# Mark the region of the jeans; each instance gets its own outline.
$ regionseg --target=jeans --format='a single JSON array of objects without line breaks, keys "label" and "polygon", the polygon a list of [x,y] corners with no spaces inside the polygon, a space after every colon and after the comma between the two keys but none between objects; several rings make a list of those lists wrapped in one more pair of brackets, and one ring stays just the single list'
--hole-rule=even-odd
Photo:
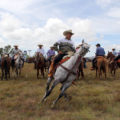
[{"label": "jeans", "polygon": [[118,55],[114,60],[116,61],[120,59],[120,55]]},{"label": "jeans", "polygon": [[55,65],[61,61],[62,59],[66,54],[59,54],[55,57],[54,61],[54,65]]}]

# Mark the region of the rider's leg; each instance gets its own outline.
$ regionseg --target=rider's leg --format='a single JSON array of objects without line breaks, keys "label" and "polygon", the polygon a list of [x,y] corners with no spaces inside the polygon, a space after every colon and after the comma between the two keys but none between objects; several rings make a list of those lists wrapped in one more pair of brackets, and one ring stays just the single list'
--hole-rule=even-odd
[{"label": "rider's leg", "polygon": [[95,57],[92,61],[92,66],[91,70],[93,70],[95,67],[96,59]]},{"label": "rider's leg", "polygon": [[53,59],[55,60],[51,63],[49,71],[48,77],[51,77],[52,78],[55,71],[55,67],[57,63],[58,64],[62,59],[65,55],[66,54],[59,54]]},{"label": "rider's leg", "polygon": [[114,60],[116,61],[120,59],[120,55],[118,55]]}]

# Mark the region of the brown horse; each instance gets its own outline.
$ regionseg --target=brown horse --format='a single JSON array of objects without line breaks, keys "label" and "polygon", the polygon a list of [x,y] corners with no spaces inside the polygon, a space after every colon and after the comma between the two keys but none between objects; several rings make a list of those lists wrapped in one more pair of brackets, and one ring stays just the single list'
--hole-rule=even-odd
[{"label": "brown horse", "polygon": [[117,64],[118,63],[114,61],[115,57],[112,53],[113,52],[108,52],[107,58],[109,62],[108,64],[108,68],[109,68],[111,74],[114,73],[114,76],[116,74]]},{"label": "brown horse", "polygon": [[102,75],[102,71],[104,74],[106,79],[107,75],[107,59],[101,56],[99,56],[95,59],[97,59],[96,68],[96,78],[98,73],[99,75],[99,79]]},{"label": "brown horse", "polygon": [[77,73],[77,79],[79,79],[80,75],[83,79],[84,77],[84,69],[83,71],[84,65],[84,60],[82,60],[79,66]]},{"label": "brown horse", "polygon": [[5,55],[2,57],[1,64],[1,68],[2,74],[1,79],[2,81],[4,77],[7,81],[8,76],[10,79],[10,70],[11,60],[9,56],[10,55]]},{"label": "brown horse", "polygon": [[39,78],[39,72],[41,69],[41,74],[44,78],[44,70],[45,64],[45,60],[43,55],[39,53],[37,53],[35,60],[36,58],[36,62],[37,76],[38,80]]}]

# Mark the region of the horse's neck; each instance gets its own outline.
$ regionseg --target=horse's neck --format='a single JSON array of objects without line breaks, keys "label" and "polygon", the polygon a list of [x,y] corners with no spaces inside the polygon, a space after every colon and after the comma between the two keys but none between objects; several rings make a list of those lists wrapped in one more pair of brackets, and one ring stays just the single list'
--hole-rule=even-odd
[{"label": "horse's neck", "polygon": [[[69,68],[69,69],[76,69],[79,66],[80,62],[78,62],[78,59],[79,59],[79,54],[75,53],[74,56],[71,57],[67,62],[63,63],[64,66]],[[78,63],[77,62],[78,62]]]}]

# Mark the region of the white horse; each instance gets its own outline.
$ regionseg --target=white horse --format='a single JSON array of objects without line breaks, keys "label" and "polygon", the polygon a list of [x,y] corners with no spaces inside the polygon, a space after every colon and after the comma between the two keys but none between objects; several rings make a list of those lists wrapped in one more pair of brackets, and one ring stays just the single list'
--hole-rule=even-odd
[{"label": "white horse", "polygon": [[22,59],[22,53],[18,53],[18,54],[14,56],[14,62],[12,66],[12,70],[15,71],[15,72],[18,77],[21,73],[21,70],[23,66],[24,63]]},{"label": "white horse", "polygon": [[58,97],[53,103],[54,106],[58,100],[63,96],[66,98],[68,98],[67,94],[65,93],[66,89],[70,87],[72,83],[76,78],[77,72],[78,66],[79,68],[81,58],[86,55],[86,54],[89,50],[90,46],[86,43],[82,43],[81,46],[75,54],[67,61],[59,66],[56,71],[54,76],[54,80],[52,85],[50,89],[49,88],[50,84],[52,80],[53,79],[48,78],[46,90],[46,92],[42,100],[42,102],[50,95],[53,89],[58,83],[62,83],[61,90],[60,88],[61,92]]}]

